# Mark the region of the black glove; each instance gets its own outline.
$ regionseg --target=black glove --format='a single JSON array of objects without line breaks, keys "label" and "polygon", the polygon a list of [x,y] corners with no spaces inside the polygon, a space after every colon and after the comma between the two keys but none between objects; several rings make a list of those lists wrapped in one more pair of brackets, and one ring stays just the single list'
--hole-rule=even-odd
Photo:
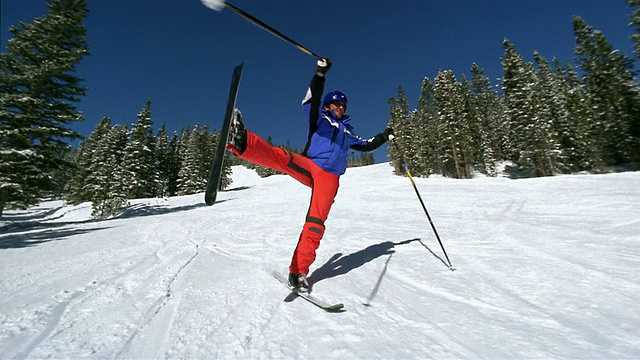
[{"label": "black glove", "polygon": [[323,76],[328,72],[332,65],[332,63],[329,58],[324,58],[322,59],[317,61],[317,64],[316,71],[318,75]]},{"label": "black glove", "polygon": [[392,140],[394,136],[394,133],[392,128],[391,127],[387,127],[384,131],[383,133],[386,138],[390,140]]}]

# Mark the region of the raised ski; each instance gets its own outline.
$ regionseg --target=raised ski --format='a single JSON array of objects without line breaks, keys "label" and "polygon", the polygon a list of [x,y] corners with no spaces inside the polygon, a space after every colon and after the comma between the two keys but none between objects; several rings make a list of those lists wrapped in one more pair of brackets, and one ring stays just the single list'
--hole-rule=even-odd
[{"label": "raised ski", "polygon": [[235,107],[239,86],[244,64],[244,62],[234,68],[232,76],[232,80],[224,119],[220,131],[217,145],[205,193],[205,203],[208,205],[214,205],[217,195],[224,164],[224,157],[226,149],[229,127]]}]

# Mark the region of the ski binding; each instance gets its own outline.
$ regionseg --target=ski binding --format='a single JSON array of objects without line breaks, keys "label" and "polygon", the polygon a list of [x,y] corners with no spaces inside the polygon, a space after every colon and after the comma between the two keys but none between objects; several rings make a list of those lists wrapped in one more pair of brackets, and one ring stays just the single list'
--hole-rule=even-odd
[{"label": "ski binding", "polygon": [[272,275],[290,290],[298,296],[302,298],[320,308],[328,312],[341,312],[346,311],[343,309],[344,305],[342,303],[330,304],[308,293],[299,292],[298,290],[290,286],[287,278],[277,271],[273,271]]}]

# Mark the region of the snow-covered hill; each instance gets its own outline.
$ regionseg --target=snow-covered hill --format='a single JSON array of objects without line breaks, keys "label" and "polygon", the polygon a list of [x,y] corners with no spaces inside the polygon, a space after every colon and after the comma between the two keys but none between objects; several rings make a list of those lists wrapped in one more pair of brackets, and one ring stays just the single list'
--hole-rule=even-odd
[{"label": "snow-covered hill", "polygon": [[0,358],[303,358],[366,359],[640,358],[640,172],[514,180],[486,178],[469,180],[415,179],[456,271],[447,268],[443,254],[407,178],[393,176],[388,163],[350,169],[344,175],[312,273],[315,296],[345,303],[346,313],[327,313],[294,296],[269,274],[275,269],[285,273],[307,210],[310,191],[284,175],[262,179],[250,170],[235,167],[232,189],[220,194],[214,207],[205,207],[202,195],[136,201],[121,217],[105,221],[91,221],[89,203],[70,207],[54,201],[26,211],[8,211],[0,230]]}]

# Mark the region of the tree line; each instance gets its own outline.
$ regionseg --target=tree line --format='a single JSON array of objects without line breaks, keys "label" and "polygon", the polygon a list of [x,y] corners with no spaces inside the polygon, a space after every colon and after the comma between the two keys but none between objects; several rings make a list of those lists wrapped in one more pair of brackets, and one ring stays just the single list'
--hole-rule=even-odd
[{"label": "tree line", "polygon": [[[170,137],[164,124],[154,135],[150,99],[138,115],[138,121],[129,129],[127,125],[112,125],[110,118],[106,117],[101,120],[93,132],[76,148],[68,155],[67,160],[73,167],[71,172],[73,176],[64,182],[63,197],[71,203],[92,202],[93,217],[107,217],[119,213],[128,203],[129,199],[164,197],[204,192],[218,137],[217,131],[209,131],[208,127],[197,124],[192,128],[188,126],[182,129],[181,134],[174,132]],[[226,188],[230,183],[230,169],[228,165],[224,170],[221,188]]]},{"label": "tree line", "polygon": [[[211,130],[207,125],[196,124],[192,127],[188,125],[179,132],[169,135],[164,123],[154,135],[150,99],[137,116],[138,120],[129,130],[128,125],[117,124],[113,125],[110,118],[104,117],[89,136],[67,155],[66,161],[73,166],[70,178],[60,180],[63,185],[61,196],[72,204],[92,201],[92,216],[102,218],[115,215],[128,205],[128,200],[134,199],[186,195],[200,193],[205,191],[219,135],[215,129]],[[230,156],[226,154],[219,190],[224,190],[232,184],[231,176],[231,165],[241,165],[255,170],[260,177],[275,175],[276,171]],[[302,149],[293,148],[288,141],[283,147],[291,151],[300,153]],[[364,161],[353,157],[351,165],[358,166]],[[365,156],[361,158],[373,164],[373,157]],[[273,140],[269,136],[267,140],[271,145]]]},{"label": "tree line", "polygon": [[[495,90],[481,68],[472,63],[470,80],[463,74],[458,78],[449,70],[440,71],[433,80],[427,78],[423,80],[417,108],[410,110],[404,91],[400,85],[397,95],[389,100],[391,118],[390,123],[398,136],[388,151],[396,172],[401,175],[404,163],[418,176],[440,175],[457,178],[471,178],[476,171],[491,176],[497,174],[496,163],[508,160],[515,175],[527,177],[546,176],[584,171],[601,172],[613,167],[640,163],[640,86],[637,81],[633,61],[622,52],[613,48],[602,33],[589,25],[581,18],[575,15],[573,22],[576,45],[577,64],[562,63],[556,58],[550,61],[535,51],[533,55],[534,61],[528,63],[508,39],[504,39],[502,59],[503,75],[499,84],[501,91]],[[640,0],[630,1],[637,8],[629,16],[636,31],[640,33]],[[637,32],[632,37],[635,41],[636,58],[640,57],[639,36]]]}]

